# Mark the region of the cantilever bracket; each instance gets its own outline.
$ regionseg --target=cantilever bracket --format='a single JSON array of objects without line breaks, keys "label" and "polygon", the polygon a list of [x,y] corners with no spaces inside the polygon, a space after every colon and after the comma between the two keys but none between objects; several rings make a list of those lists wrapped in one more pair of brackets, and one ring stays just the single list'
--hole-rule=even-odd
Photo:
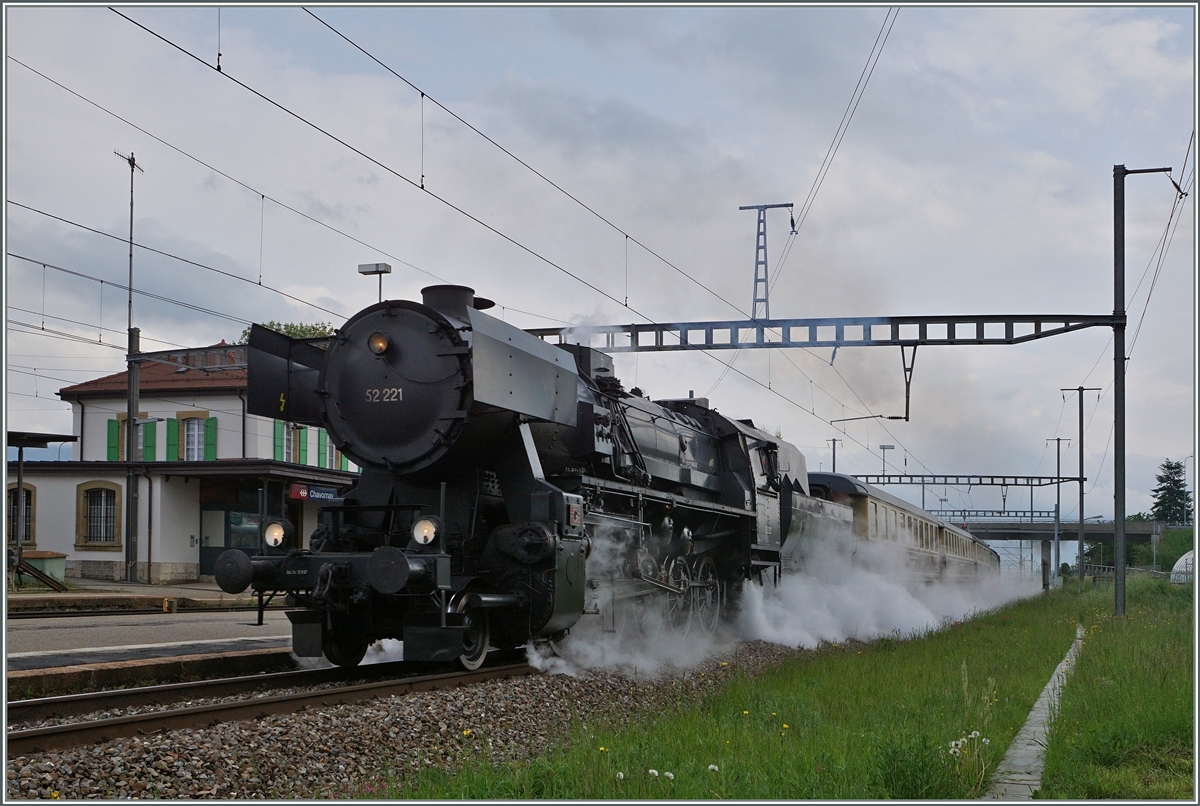
[{"label": "cantilever bracket", "polygon": [[[901,344],[902,365],[904,373],[905,391],[905,413],[902,419],[908,423],[910,419],[910,403],[911,383],[915,361],[916,350],[918,345],[914,343],[910,345]],[[906,347],[911,346],[912,351],[911,355],[906,353]],[[893,419],[898,420],[902,418],[896,416],[891,416],[887,419]]]}]

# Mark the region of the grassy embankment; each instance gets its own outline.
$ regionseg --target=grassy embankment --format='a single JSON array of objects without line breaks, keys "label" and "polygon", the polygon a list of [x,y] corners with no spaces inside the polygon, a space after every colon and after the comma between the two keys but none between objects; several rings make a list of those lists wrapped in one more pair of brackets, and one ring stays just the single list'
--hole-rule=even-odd
[{"label": "grassy embankment", "polygon": [[1058,716],[1050,731],[1041,796],[1077,799],[1194,798],[1194,660],[1193,587],[1130,578],[1126,590],[1126,619],[1113,618],[1112,585],[1099,586],[1096,591],[1079,598],[1080,619],[1088,631],[1075,669],[1061,696]]},{"label": "grassy embankment", "polygon": [[484,798],[641,799],[675,798],[698,799],[971,798],[985,791],[988,771],[994,768],[1073,639],[1081,594],[1067,591],[1023,601],[918,639],[884,639],[851,648],[830,646],[813,660],[786,664],[754,679],[739,679],[691,710],[648,719],[624,730],[599,724],[573,726],[571,743],[531,761],[495,768],[480,756],[465,757],[454,774],[435,768],[413,773],[397,770],[385,797],[448,799]]}]

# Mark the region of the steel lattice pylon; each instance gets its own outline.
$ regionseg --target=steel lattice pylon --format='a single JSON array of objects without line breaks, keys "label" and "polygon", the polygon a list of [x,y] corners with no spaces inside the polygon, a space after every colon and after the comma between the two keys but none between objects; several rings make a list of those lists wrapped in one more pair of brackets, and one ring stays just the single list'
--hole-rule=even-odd
[{"label": "steel lattice pylon", "polygon": [[[792,208],[792,203],[742,206],[740,210],[757,210],[757,226],[752,310],[751,318],[755,320],[769,319],[769,296],[768,265],[766,239],[766,210],[785,207]],[[793,217],[792,231],[794,235],[795,230]]]}]

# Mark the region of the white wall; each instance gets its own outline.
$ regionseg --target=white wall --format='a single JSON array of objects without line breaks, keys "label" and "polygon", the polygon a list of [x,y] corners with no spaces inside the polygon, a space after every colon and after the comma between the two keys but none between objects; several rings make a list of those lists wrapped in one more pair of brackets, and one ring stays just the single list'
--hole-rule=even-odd
[{"label": "white wall", "polygon": [[171,476],[168,482],[164,476],[156,476],[154,481],[155,491],[155,510],[153,562],[182,562],[199,563],[199,532],[200,522],[199,491],[200,481],[195,478],[187,480],[179,476]]}]

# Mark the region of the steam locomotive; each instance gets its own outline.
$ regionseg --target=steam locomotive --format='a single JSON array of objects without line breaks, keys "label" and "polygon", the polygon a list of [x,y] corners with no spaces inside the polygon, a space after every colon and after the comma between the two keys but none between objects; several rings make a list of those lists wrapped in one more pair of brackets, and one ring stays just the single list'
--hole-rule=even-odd
[{"label": "steam locomotive", "polygon": [[356,486],[321,512],[320,524],[305,547],[283,519],[265,522],[260,555],[230,549],[217,558],[216,581],[226,592],[286,593],[296,655],[323,656],[339,666],[356,666],[376,639],[401,639],[405,661],[454,661],[468,669],[479,668],[491,647],[509,649],[537,640],[559,641],[584,616],[598,618],[603,630],[651,635],[659,629],[713,633],[745,582],[779,580],[788,550],[824,526],[854,522],[854,508],[826,483],[814,497],[802,452],[745,420],[726,418],[701,398],[652,401],[614,378],[612,357],[583,345],[551,344],[483,312],[494,304],[465,287],[442,285],[422,289],[423,301],[386,300],[357,312],[328,340],[296,340],[255,325],[249,337],[247,409],[253,414],[324,427],[334,445],[363,469]]}]

